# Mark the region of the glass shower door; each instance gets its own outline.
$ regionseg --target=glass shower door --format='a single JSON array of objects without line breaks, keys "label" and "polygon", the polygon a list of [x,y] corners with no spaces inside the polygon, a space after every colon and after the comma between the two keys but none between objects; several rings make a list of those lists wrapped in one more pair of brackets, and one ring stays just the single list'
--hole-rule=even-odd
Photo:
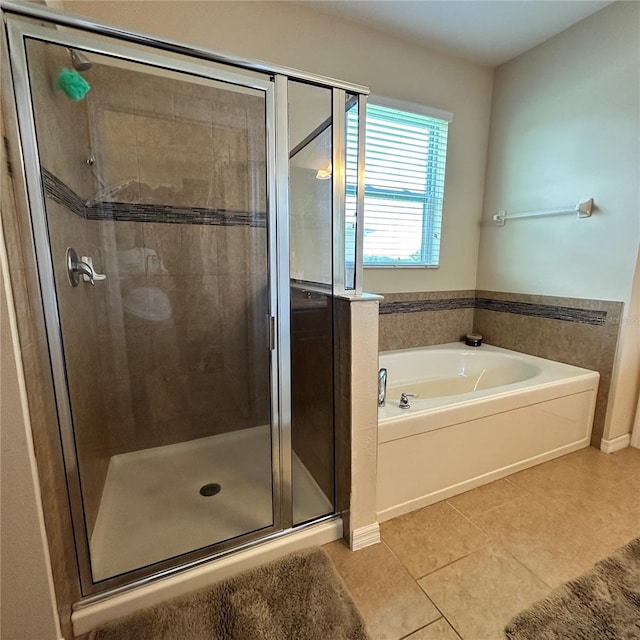
[{"label": "glass shower door", "polygon": [[81,567],[85,592],[93,591],[95,583],[116,584],[121,573],[140,577],[172,566],[177,555],[195,559],[280,529],[275,351],[270,334],[278,300],[271,284],[274,262],[268,192],[271,155],[272,82],[265,78],[225,73],[148,53],[139,53],[30,25],[11,37],[12,55],[32,110],[20,106],[21,127],[33,136],[32,149],[43,190],[39,201],[33,196],[32,207],[68,475],[77,478],[70,491],[76,536],[90,571]]}]

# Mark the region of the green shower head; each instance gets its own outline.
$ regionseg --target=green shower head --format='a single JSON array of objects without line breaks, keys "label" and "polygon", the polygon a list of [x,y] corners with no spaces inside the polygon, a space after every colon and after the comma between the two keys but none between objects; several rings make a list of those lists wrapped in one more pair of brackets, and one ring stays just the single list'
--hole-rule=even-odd
[{"label": "green shower head", "polygon": [[61,90],[71,99],[75,101],[78,101],[84,98],[86,94],[90,89],[89,83],[75,70],[64,68],[62,68],[59,73],[56,84],[56,87]]}]

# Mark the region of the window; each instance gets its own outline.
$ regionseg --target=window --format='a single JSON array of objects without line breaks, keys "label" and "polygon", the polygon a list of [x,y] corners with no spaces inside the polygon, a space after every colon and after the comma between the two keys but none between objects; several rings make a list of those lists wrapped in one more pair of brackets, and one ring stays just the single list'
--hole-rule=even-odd
[{"label": "window", "polygon": [[[452,115],[442,112],[428,111],[416,105],[407,105],[375,98],[367,105],[366,130],[364,216],[364,266],[423,266],[434,267],[439,265],[440,240],[445,174],[448,125]],[[357,118],[350,118],[347,112],[347,156],[357,153]],[[355,176],[347,172],[347,216],[355,214]]]}]

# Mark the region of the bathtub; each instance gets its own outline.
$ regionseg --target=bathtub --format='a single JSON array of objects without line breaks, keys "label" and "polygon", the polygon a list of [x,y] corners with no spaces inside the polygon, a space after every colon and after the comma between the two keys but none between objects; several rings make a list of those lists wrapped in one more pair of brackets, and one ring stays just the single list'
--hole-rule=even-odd
[{"label": "bathtub", "polygon": [[[490,482],[520,470],[589,445],[599,378],[597,372],[487,345],[468,349],[461,342],[437,346],[380,353],[379,364],[388,370],[386,406],[379,409],[378,430],[377,515],[381,522]],[[404,392],[419,394],[409,398],[410,408],[399,409],[400,394]]]}]

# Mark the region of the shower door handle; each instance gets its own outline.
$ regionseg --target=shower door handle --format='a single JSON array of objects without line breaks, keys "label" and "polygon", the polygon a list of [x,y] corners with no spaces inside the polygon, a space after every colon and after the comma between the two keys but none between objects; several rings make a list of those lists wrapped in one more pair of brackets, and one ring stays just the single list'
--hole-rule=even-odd
[{"label": "shower door handle", "polygon": [[69,247],[66,253],[67,274],[70,283],[72,287],[77,287],[80,281],[80,275],[84,280],[94,286],[96,281],[106,280],[106,275],[97,273],[93,266],[93,259],[88,256],[83,256],[79,260],[77,253],[73,248]]}]

